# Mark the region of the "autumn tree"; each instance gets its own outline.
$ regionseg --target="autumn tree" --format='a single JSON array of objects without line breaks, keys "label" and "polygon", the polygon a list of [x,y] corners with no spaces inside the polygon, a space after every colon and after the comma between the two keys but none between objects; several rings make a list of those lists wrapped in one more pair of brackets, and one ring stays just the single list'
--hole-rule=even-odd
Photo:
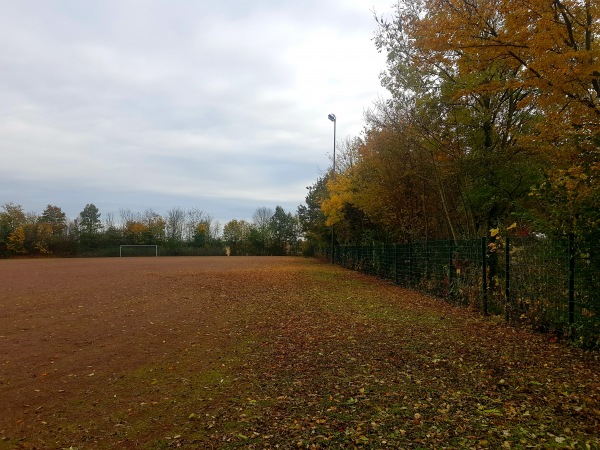
[{"label": "autumn tree", "polygon": [[410,123],[404,123],[398,119],[393,127],[389,126],[370,130],[361,149],[361,162],[356,168],[354,178],[354,206],[364,212],[371,223],[375,225],[382,231],[379,240],[409,241],[419,239],[454,237],[460,227],[460,209],[453,204],[456,197],[451,180],[451,173],[440,168],[445,162],[439,157],[433,160],[421,134],[416,134]]},{"label": "autumn tree", "polygon": [[231,255],[243,255],[248,253],[249,249],[249,238],[251,230],[251,224],[244,220],[239,220],[233,219],[225,224],[223,228],[223,239],[226,245],[229,247]]},{"label": "autumn tree", "polygon": [[6,243],[6,247],[9,252],[16,255],[21,254],[27,254],[28,252],[26,245],[26,241],[27,237],[26,235],[25,226],[19,226],[9,235]]},{"label": "autumn tree", "polygon": [[[413,2],[398,3],[394,21],[380,21],[379,46],[390,49],[390,61],[402,59],[415,69],[392,72],[384,79],[398,94],[407,82],[418,78],[421,86],[431,89],[452,83],[452,99],[468,107],[466,111],[479,123],[479,131],[468,143],[478,138],[480,143],[470,151],[466,170],[479,176],[484,184],[474,182],[472,199],[475,208],[488,208],[489,214],[508,208],[537,176],[523,169],[532,156],[537,156],[534,166],[544,169],[544,180],[534,193],[541,194],[538,201],[558,217],[568,215],[572,230],[587,220],[598,193],[590,181],[597,177],[599,165],[600,102],[600,67],[598,33],[600,24],[598,3],[585,0],[537,0],[521,3],[508,0],[486,0],[475,2],[464,0],[422,0]],[[504,170],[499,173],[481,171],[482,167],[498,167]],[[572,195],[571,188],[587,191],[590,195]],[[510,164],[519,168],[512,182],[506,178],[514,173]],[[499,203],[495,199],[498,193],[505,194]]]},{"label": "autumn tree", "polygon": [[[600,45],[597,39],[600,28],[600,3],[588,0],[533,0],[521,3],[508,0],[486,0],[474,2],[466,0],[425,0],[412,3],[421,16],[408,25],[414,32],[418,48],[428,56],[431,63],[438,64],[450,54],[454,55],[460,74],[475,74],[487,71],[491,66],[502,65],[514,73],[510,81],[512,88],[530,93],[522,105],[535,101],[538,109],[544,112],[544,121],[540,122],[540,131],[550,132],[553,137],[563,137],[563,133],[576,133],[578,137],[596,137],[600,131]],[[485,88],[490,91],[498,91],[502,86],[492,85]]]},{"label": "autumn tree", "polygon": [[[379,18],[379,28],[376,40],[377,47],[388,54],[388,69],[381,80],[393,95],[392,114],[397,108],[408,112],[402,116],[408,119],[420,146],[429,154],[431,173],[441,203],[450,202],[453,198],[445,197],[442,164],[458,177],[460,193],[467,202],[465,212],[470,214],[476,232],[483,232],[503,220],[512,220],[541,174],[539,152],[532,151],[523,138],[538,120],[539,113],[534,104],[527,101],[532,95],[532,87],[517,85],[513,82],[519,70],[502,60],[496,60],[480,65],[463,50],[449,47],[444,26],[454,12],[453,2],[424,1],[398,3],[393,20],[387,21]],[[446,203],[444,212],[452,235],[455,239],[460,234],[453,228],[449,215],[450,208]],[[447,16],[442,23],[434,12],[436,7]],[[465,34],[472,33],[470,28],[456,31]],[[468,70],[472,65],[478,65],[477,70]]]},{"label": "autumn tree", "polygon": [[[386,240],[378,226],[370,220],[369,214],[357,203],[358,198],[364,191],[358,182],[361,169],[364,165],[362,150],[365,145],[364,138],[346,138],[340,146],[339,164],[336,160],[335,172],[330,171],[327,177],[327,198],[322,199],[321,208],[326,216],[326,225],[331,226],[331,232],[335,227],[334,238],[336,243],[346,244],[353,243],[369,243],[376,241]],[[372,200],[378,203],[382,201],[381,196]]]},{"label": "autumn tree", "polygon": [[218,237],[217,224],[211,216],[200,209],[193,208],[187,211],[186,232],[186,239],[196,247],[206,247],[213,244]]},{"label": "autumn tree", "polygon": [[145,224],[147,228],[146,237],[146,244],[162,245],[165,241],[166,235],[166,223],[162,216],[151,209],[145,211],[143,219]]},{"label": "autumn tree", "polygon": [[67,234],[67,217],[60,207],[53,205],[48,205],[37,219],[36,228],[37,228],[36,247],[40,253],[49,254],[53,254],[57,253],[66,254],[70,252],[71,248]]},{"label": "autumn tree", "polygon": [[[328,185],[329,197],[322,202],[322,209],[327,215],[327,224],[336,226],[337,240],[342,243],[370,243],[374,241],[408,241],[417,239],[445,237],[452,234],[446,225],[450,224],[456,229],[456,208],[452,208],[451,215],[443,205],[449,203],[447,186],[442,186],[441,202],[436,182],[443,177],[430,157],[430,153],[422,139],[422,133],[415,133],[413,125],[396,115],[394,120],[378,116],[379,123],[370,118],[371,127],[367,130],[358,148],[358,154],[353,165],[329,180]],[[450,178],[450,174],[444,174],[444,178]]]},{"label": "autumn tree", "polygon": [[325,215],[326,219],[325,225],[332,228],[329,229],[334,232],[334,237],[336,245],[339,243],[343,244],[360,243],[373,240],[369,234],[370,225],[364,226],[367,221],[366,213],[357,207],[356,200],[357,189],[356,188],[356,174],[358,170],[358,166],[354,166],[341,173],[336,173],[335,176],[329,176],[327,183],[327,197],[323,198],[321,204],[321,209]]},{"label": "autumn tree", "polygon": [[196,226],[193,231],[193,244],[198,247],[205,247],[209,242],[210,235],[209,232],[209,228],[205,222],[198,222]]},{"label": "autumn tree", "polygon": [[128,220],[124,225],[123,235],[126,243],[134,245],[142,245],[147,243],[148,226],[140,220]]},{"label": "autumn tree", "polygon": [[24,244],[25,236],[24,229],[22,228],[26,222],[26,216],[21,206],[13,203],[6,203],[0,207],[2,209],[0,212],[0,256],[7,256],[12,253],[18,248],[17,252],[21,252],[24,247],[14,244],[21,240]]}]

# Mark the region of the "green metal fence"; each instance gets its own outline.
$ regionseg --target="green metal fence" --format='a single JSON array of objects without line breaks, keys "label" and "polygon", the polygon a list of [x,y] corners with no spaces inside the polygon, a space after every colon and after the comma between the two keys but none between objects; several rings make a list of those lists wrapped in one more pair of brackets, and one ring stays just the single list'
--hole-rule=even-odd
[{"label": "green metal fence", "polygon": [[600,245],[589,238],[571,236],[567,239],[556,240],[544,238],[485,238],[473,240],[416,242],[407,244],[374,244],[367,246],[340,246],[335,249],[335,262],[341,266],[390,280],[401,286],[425,292],[459,305],[474,308],[486,314],[503,315],[508,322],[516,324],[528,324],[537,329],[569,336],[583,346],[600,348]]}]

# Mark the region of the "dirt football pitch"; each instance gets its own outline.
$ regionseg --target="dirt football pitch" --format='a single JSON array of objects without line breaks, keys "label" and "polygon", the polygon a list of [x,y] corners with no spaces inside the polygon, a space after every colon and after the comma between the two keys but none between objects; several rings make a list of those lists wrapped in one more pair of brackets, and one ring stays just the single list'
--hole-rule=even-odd
[{"label": "dirt football pitch", "polygon": [[[84,447],[102,446],[108,448],[136,444],[119,438],[120,414],[129,414],[132,406],[138,408],[164,401],[157,389],[156,373],[177,371],[181,352],[195,355],[185,368],[186,372],[202,372],[217,364],[220,352],[236,344],[231,328],[244,308],[249,294],[258,295],[265,289],[261,273],[273,274],[279,265],[289,264],[290,260],[262,258],[148,258],[0,260],[0,440],[0,447],[48,448],[77,447],[77,442]],[[89,434],[91,429],[102,425],[112,413],[116,422],[98,435]],[[160,426],[152,425],[141,434],[160,434]],[[134,378],[130,384],[121,382],[127,377]],[[146,370],[147,376],[136,374]]]},{"label": "dirt football pitch", "polygon": [[0,260],[0,449],[225,448],[457,448],[600,448],[600,365],[597,352],[585,352],[549,336],[507,326],[496,320],[363,275],[309,259],[258,257],[133,258]]}]

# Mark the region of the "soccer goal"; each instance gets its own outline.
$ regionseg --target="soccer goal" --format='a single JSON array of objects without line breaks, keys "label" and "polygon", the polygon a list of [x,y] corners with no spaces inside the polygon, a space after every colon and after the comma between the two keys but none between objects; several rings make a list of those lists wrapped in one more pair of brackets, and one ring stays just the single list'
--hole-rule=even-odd
[{"label": "soccer goal", "polygon": [[139,256],[158,256],[158,245],[135,245],[120,245],[120,249],[119,254],[120,257]]}]

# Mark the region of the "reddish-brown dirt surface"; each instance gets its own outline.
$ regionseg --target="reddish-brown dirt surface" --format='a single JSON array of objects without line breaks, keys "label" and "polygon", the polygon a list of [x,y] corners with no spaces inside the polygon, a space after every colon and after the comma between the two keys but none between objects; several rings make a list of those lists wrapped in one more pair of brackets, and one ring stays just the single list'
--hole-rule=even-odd
[{"label": "reddish-brown dirt surface", "polygon": [[177,370],[180,352],[193,352],[194,358],[186,363],[186,371],[201,371],[215,364],[223,350],[235,344],[232,325],[240,311],[235,308],[240,298],[247,298],[247,290],[260,295],[262,288],[244,280],[260,280],[260,274],[287,261],[283,259],[214,257],[210,258],[114,258],[90,259],[0,260],[0,437],[5,443],[42,448],[70,447],[63,436],[85,440],[85,424],[101,423],[112,413],[128,409],[129,404],[151,403],[155,396],[144,382],[123,385],[117,382],[143,367],[156,372]]},{"label": "reddish-brown dirt surface", "polygon": [[339,267],[299,258],[241,257],[0,260],[0,449],[225,448],[469,448],[600,448],[600,365],[597,353],[583,351],[546,336],[507,326],[501,322]]}]

